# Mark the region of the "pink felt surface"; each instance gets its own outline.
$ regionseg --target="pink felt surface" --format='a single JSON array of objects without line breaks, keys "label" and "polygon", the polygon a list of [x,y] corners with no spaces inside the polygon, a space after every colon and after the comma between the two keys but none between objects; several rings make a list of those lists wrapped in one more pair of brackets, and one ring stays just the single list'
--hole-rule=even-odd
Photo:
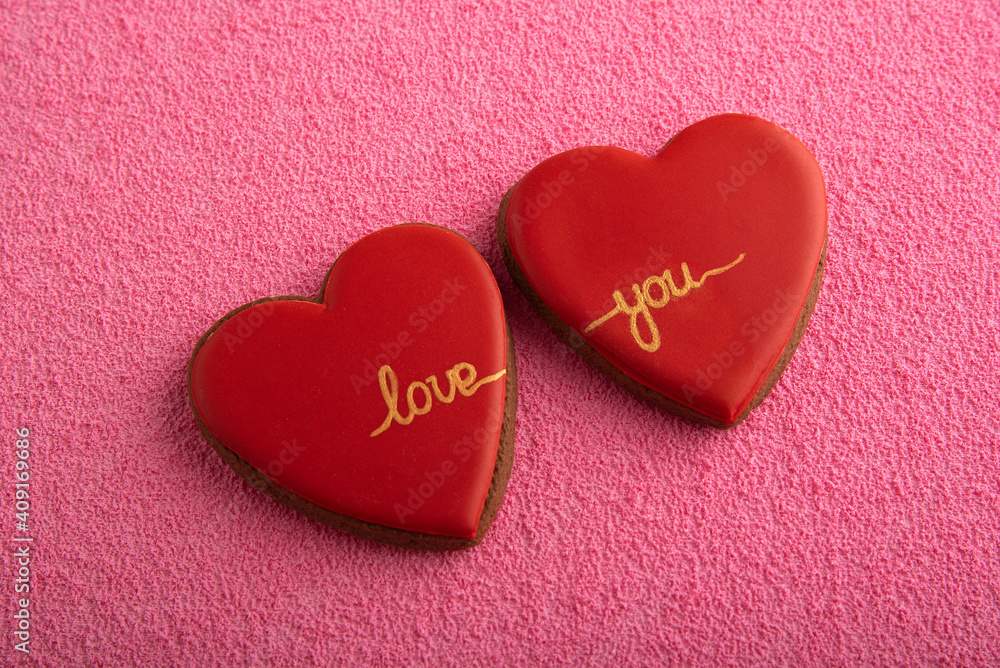
[{"label": "pink felt surface", "polygon": [[[168,3],[5,3],[0,14],[0,279],[3,577],[1,662],[45,665],[634,664],[993,665],[1000,661],[1000,451],[997,434],[1000,76],[1000,16],[992,2],[727,4],[622,1],[603,5],[539,3]],[[195,341],[223,312],[265,294],[316,294],[330,264],[353,240],[389,224],[423,220],[456,229],[478,245],[497,274],[514,330],[520,385],[516,462],[504,506],[484,544],[466,553],[427,555],[369,544],[309,521],[261,496],[229,470],[199,436],[185,399],[184,368]],[[684,125],[725,110],[761,115],[790,129],[814,151],[827,178],[830,214],[829,266],[816,314],[796,357],[767,402],[731,434],[699,429],[632,399],[563,346],[515,290],[494,241],[494,215],[505,189],[539,160],[575,145],[614,144],[650,155]],[[32,428],[30,656],[14,649],[14,430],[22,424]]]}]

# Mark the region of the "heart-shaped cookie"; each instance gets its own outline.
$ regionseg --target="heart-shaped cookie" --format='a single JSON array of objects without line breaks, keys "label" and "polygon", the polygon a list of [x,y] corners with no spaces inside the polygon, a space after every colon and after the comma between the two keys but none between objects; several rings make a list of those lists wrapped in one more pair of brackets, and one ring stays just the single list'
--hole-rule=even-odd
[{"label": "heart-shaped cookie", "polygon": [[202,337],[192,355],[188,375],[191,405],[203,434],[228,464],[256,487],[309,516],[365,538],[422,549],[462,549],[480,542],[497,512],[511,471],[516,403],[514,355],[501,297],[491,269],[473,246],[456,233],[432,225],[410,224],[383,229],[360,240],[341,254],[326,277],[319,301],[298,297],[267,298],[247,304],[227,314]]},{"label": "heart-shaped cookie", "polygon": [[498,234],[505,261],[517,284],[554,330],[585,358],[635,395],[696,421],[725,429],[736,424],[767,395],[788,363],[806,327],[819,291],[825,258],[827,216],[824,180],[815,158],[799,140],[773,123],[750,116],[730,114],[708,118],[679,132],[653,159],[616,147],[586,147],[563,152],[537,165],[506,194],[498,218]]}]

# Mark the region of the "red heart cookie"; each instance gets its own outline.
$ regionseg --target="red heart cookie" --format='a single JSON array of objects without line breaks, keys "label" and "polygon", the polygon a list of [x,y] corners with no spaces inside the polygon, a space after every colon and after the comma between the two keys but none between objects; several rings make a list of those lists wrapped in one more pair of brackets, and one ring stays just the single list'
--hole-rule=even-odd
[{"label": "red heart cookie", "polygon": [[816,160],[800,141],[778,126],[756,117],[732,114],[710,117],[681,131],[652,159],[615,147],[588,147],[563,152],[537,165],[506,194],[498,219],[498,235],[507,265],[519,287],[561,337],[597,367],[638,396],[694,420],[725,429],[737,423],[766,396],[789,361],[806,326],[818,294],[825,258],[827,213],[823,178]]},{"label": "red heart cookie", "polygon": [[377,231],[354,244],[339,257],[326,278],[320,300],[292,297],[265,298],[238,308],[221,319],[200,340],[190,361],[188,381],[192,408],[205,437],[237,472],[266,493],[310,516],[366,538],[423,549],[461,549],[479,543],[494,518],[506,488],[512,465],[516,392],[514,359],[501,296],[490,268],[473,246],[456,233],[432,225],[408,224]]}]

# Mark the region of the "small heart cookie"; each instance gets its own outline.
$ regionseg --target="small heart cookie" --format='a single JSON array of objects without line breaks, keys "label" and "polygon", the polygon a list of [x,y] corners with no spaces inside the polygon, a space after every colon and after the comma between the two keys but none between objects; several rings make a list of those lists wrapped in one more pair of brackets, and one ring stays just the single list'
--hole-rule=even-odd
[{"label": "small heart cookie", "polygon": [[498,236],[507,267],[524,294],[557,333],[590,362],[635,395],[695,421],[726,429],[738,423],[768,394],[787,365],[803,335],[819,291],[825,260],[827,217],[824,181],[816,160],[800,141],[778,126],[756,117],[730,114],[708,118],[681,131],[652,159],[614,146],[572,149],[543,161],[524,176],[505,196],[498,217]]},{"label": "small heart cookie", "polygon": [[199,341],[190,360],[188,379],[191,406],[204,437],[237,473],[271,496],[311,517],[359,536],[384,543],[431,550],[463,549],[481,541],[499,509],[512,468],[516,395],[514,355],[501,296],[490,267],[472,245],[456,233],[432,225],[410,224],[383,229],[360,240],[341,254],[326,277],[319,301],[300,297],[265,298],[237,308],[218,321]]}]

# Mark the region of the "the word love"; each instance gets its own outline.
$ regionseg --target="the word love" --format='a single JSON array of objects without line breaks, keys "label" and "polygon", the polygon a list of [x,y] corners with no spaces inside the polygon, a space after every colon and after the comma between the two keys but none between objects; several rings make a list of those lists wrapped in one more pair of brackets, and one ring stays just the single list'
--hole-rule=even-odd
[{"label": "the word love", "polygon": [[[672,298],[683,298],[693,289],[702,287],[708,277],[721,274],[734,267],[742,261],[747,254],[743,253],[735,260],[727,265],[704,272],[699,280],[694,280],[686,263],[681,262],[681,270],[684,281],[682,286],[677,286],[669,269],[660,274],[648,277],[641,285],[633,282],[631,289],[636,303],[629,305],[620,290],[614,290],[612,297],[616,307],[585,327],[584,333],[588,333],[620,313],[629,317],[632,336],[641,349],[651,353],[659,349],[661,342],[660,334],[650,312],[650,308],[657,309],[666,306]],[[643,338],[639,329],[638,319],[641,314],[651,335],[648,341]]]},{"label": "the word love", "polygon": [[[403,425],[409,425],[417,415],[425,415],[430,411],[435,397],[440,403],[451,404],[457,394],[469,398],[483,385],[498,380],[506,374],[506,369],[477,380],[477,369],[471,364],[462,361],[444,373],[448,383],[448,390],[446,394],[442,392],[436,376],[432,375],[424,381],[415,381],[410,383],[405,394],[408,413],[404,417],[399,411],[399,384],[396,374],[389,365],[384,365],[379,369],[378,378],[381,393],[388,410],[387,416],[380,426],[371,433],[372,438],[387,430],[393,421]],[[422,396],[418,405],[417,392]]]}]

